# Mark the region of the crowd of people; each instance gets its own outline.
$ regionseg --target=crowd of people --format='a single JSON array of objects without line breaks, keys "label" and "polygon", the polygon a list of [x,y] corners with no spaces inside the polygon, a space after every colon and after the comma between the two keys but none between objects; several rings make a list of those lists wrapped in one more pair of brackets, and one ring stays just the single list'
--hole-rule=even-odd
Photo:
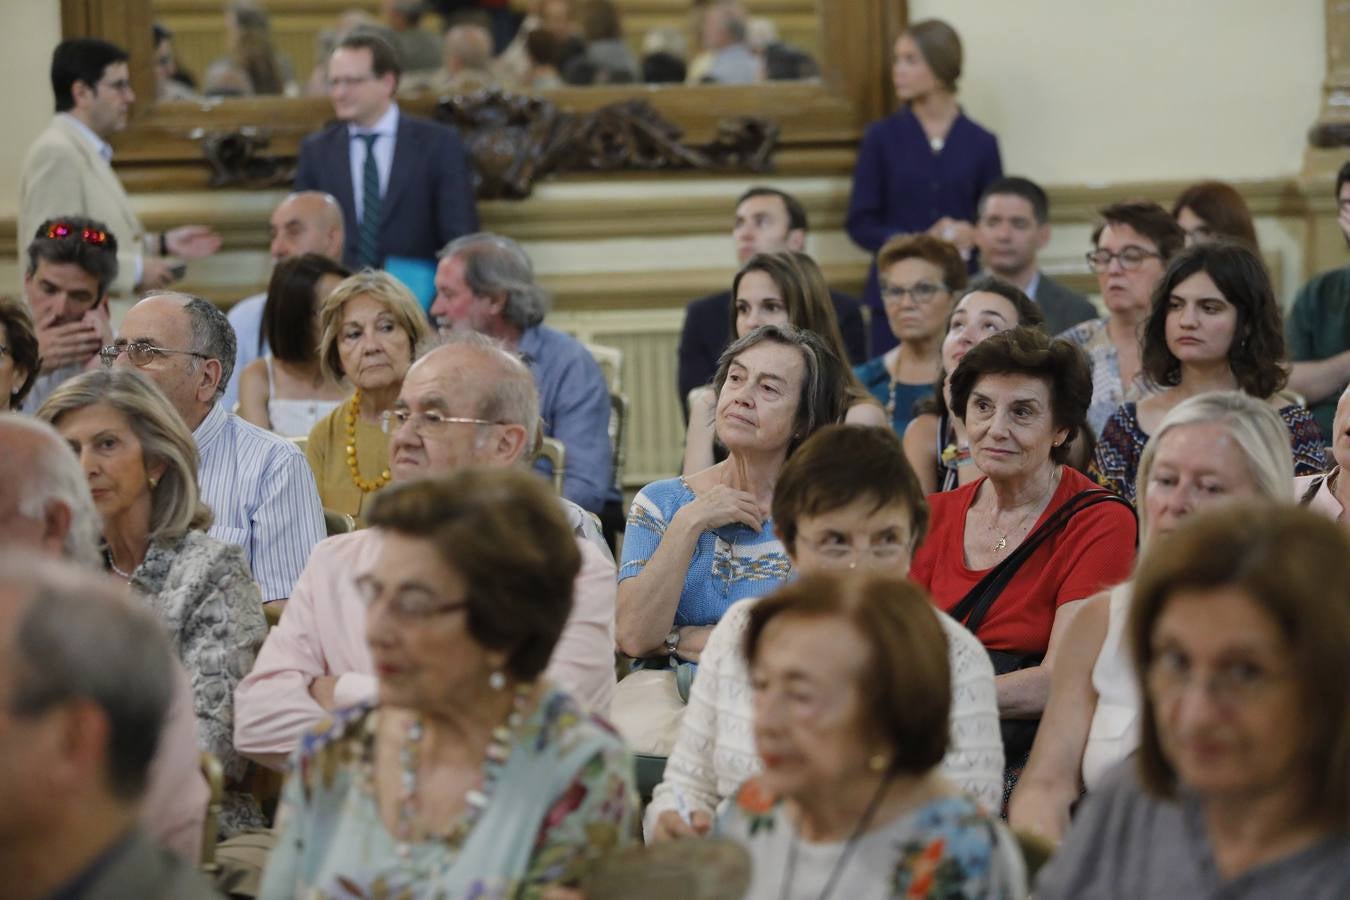
[{"label": "crowd of people", "polygon": [[750,15],[741,0],[705,0],[692,4],[687,28],[656,27],[630,40],[615,0],[528,0],[521,12],[501,0],[380,0],[377,14],[354,7],[316,35],[316,69],[305,79],[298,78],[291,61],[277,46],[266,6],[258,0],[226,0],[223,23],[224,52],[197,76],[178,58],[173,32],[160,23],[154,26],[156,93],[159,100],[199,102],[213,98],[326,95],[331,78],[326,61],[345,38],[357,32],[378,36],[391,46],[405,75],[401,83],[402,93],[470,94],[495,89],[532,92],[562,87],[615,84],[750,84],[818,78],[820,69],[808,51],[784,41],[773,18]]},{"label": "crowd of people", "polygon": [[[587,346],[547,324],[549,302],[526,251],[508,236],[478,231],[470,164],[455,130],[402,113],[395,97],[415,46],[356,29],[336,41],[323,76],[339,122],[303,141],[295,190],[272,211],[269,288],[229,309],[168,287],[221,240],[201,225],[146,232],[108,163],[131,100],[125,52],[94,38],[63,41],[52,58],[56,116],[26,158],[21,183],[24,296],[0,296],[0,453],[10,473],[0,492],[0,867],[18,897],[216,896],[192,871],[207,855],[219,889],[240,897],[586,897],[615,872],[687,871],[681,897],[1228,897],[1350,895],[1350,298],[1350,266],[1312,278],[1283,315],[1240,193],[1217,181],[1194,184],[1172,207],[1126,198],[1102,208],[1085,260],[1098,279],[1103,311],[1040,271],[1036,253],[1049,239],[1048,197],[1031,179],[1003,176],[996,137],[960,112],[961,43],[948,24],[928,19],[897,38],[893,76],[902,110],[866,131],[846,227],[875,263],[862,300],[835,291],[806,250],[807,212],[793,195],[761,185],[735,199],[732,236],[739,267],[727,290],[689,303],[679,347],[679,385],[688,415],[682,474],[642,486],[623,519],[610,439],[610,387]],[[705,4],[708,77],[762,65],[735,47],[737,4]],[[589,61],[633,73],[610,3],[582,4]],[[1350,245],[1350,161],[1334,182],[1340,225]],[[435,273],[423,297],[394,273],[408,259]],[[520,43],[539,45],[558,11],[544,0]],[[203,753],[223,774],[209,815]],[[250,68],[235,56],[256,92],[284,69]],[[546,437],[565,451],[559,472],[540,452]],[[387,5],[414,29],[420,5]],[[114,327],[113,294],[137,300]]]}]

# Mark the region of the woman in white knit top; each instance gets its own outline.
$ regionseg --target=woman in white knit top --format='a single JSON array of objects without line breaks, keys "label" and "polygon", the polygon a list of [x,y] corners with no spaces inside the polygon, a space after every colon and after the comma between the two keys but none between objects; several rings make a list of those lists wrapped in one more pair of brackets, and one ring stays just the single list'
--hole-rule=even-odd
[{"label": "woman in white knit top", "polygon": [[[897,436],[889,429],[839,424],[822,429],[805,442],[784,467],[774,491],[773,518],[781,542],[801,574],[844,568],[866,568],[877,573],[904,574],[927,525],[927,504]],[[753,599],[734,604],[714,628],[703,653],[677,741],[647,812],[646,831],[650,841],[707,831],[718,803],[761,768],[753,739],[751,684],[741,647]],[[979,641],[959,624],[933,608],[947,638],[952,672],[952,701],[949,751],[937,771],[993,811],[1001,803],[1003,756],[991,663]]]}]

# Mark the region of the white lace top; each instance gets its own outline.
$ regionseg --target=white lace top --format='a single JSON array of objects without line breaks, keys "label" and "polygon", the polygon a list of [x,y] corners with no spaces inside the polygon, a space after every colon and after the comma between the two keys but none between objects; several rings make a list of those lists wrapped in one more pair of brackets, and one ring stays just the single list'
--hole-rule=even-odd
[{"label": "white lace top", "polygon": [[276,381],[272,365],[272,357],[269,353],[265,358],[268,376],[269,392],[267,408],[272,432],[284,437],[307,437],[314,426],[340,405],[341,400],[277,398],[276,393]]},{"label": "white lace top", "polygon": [[[711,816],[720,802],[761,769],[753,738],[751,684],[748,669],[740,649],[754,598],[733,604],[714,628],[703,651],[678,736],[660,784],[656,788],[645,818],[647,829],[661,812],[678,809],[676,791],[683,795],[691,810],[704,810]],[[935,610],[947,636],[952,672],[952,700],[949,749],[938,771],[956,786],[979,801],[986,809],[998,811],[1002,802],[1004,762],[992,665],[981,643],[954,619]]]}]

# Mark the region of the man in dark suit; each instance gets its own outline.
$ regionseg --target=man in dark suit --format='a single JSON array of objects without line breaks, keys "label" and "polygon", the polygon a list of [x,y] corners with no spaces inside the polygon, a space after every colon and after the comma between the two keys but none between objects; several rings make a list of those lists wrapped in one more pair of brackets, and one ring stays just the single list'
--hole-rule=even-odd
[{"label": "man in dark suit", "polygon": [[[737,200],[732,234],[739,264],[745,264],[754,254],[805,250],[808,227],[807,215],[801,203],[789,193],[767,187],[752,187]],[[678,380],[682,407],[687,414],[687,397],[690,390],[708,384],[715,373],[718,358],[729,342],[731,291],[722,291],[689,303],[687,308],[679,346]],[[854,298],[833,290],[831,294],[845,346],[853,364],[867,361],[867,348],[860,303]]]},{"label": "man in dark suit", "polygon": [[1045,329],[1052,337],[1080,322],[1100,317],[1100,313],[1087,299],[1051,279],[1038,269],[1036,255],[1049,240],[1048,197],[1038,185],[1026,178],[1005,177],[993,182],[980,198],[975,229],[975,242],[987,272],[1010,282],[1025,291],[1041,308],[1046,320]]},{"label": "man in dark suit", "polygon": [[339,122],[307,137],[301,145],[295,191],[323,191],[335,197],[342,209],[345,227],[343,261],[349,268],[380,267],[389,255],[434,261],[438,250],[454,238],[477,231],[473,178],[468,156],[454,128],[403,114],[393,99],[401,72],[396,52],[386,40],[374,33],[358,31],[343,39],[328,60],[329,93]]},{"label": "man in dark suit", "polygon": [[6,554],[0,557],[0,798],[0,862],[6,897],[149,898],[200,900],[219,897],[187,862],[154,842],[138,823],[151,763],[174,690],[173,656],[159,621],[101,573],[87,573],[71,565]]}]

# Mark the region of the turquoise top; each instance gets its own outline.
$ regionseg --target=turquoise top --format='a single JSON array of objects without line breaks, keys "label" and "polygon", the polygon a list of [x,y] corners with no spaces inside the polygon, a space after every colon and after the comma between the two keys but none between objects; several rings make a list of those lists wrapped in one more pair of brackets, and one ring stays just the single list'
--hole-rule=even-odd
[{"label": "turquoise top", "polygon": [[[775,534],[771,519],[766,519],[758,532],[741,523],[729,524],[700,533],[690,561],[673,623],[677,626],[703,626],[716,624],[731,605],[739,600],[767,595],[790,578],[791,562]],[[682,477],[650,483],[634,499],[626,527],[618,576],[620,581],[640,574],[658,547],[668,525],[680,508],[694,500],[696,496]]]},{"label": "turquoise top", "polygon": [[507,759],[496,774],[495,786],[481,816],[458,848],[438,839],[412,844],[406,858],[399,857],[399,843],[384,825],[370,779],[379,707],[358,706],[342,711],[304,737],[294,756],[277,815],[277,844],[269,859],[259,898],[297,898],[407,897],[411,900],[459,900],[535,896],[543,887],[575,880],[595,856],[632,841],[636,803],[632,760],[619,737],[602,721],[583,712],[567,694],[551,689],[516,733]]},{"label": "turquoise top", "polygon": [[933,392],[933,383],[914,384],[897,382],[893,384],[883,356],[878,356],[854,368],[854,373],[873,397],[877,399],[884,409],[890,404],[892,397],[891,392],[894,388],[894,409],[891,416],[894,431],[902,437],[907,426],[914,417],[914,407],[917,402],[931,396]]}]

